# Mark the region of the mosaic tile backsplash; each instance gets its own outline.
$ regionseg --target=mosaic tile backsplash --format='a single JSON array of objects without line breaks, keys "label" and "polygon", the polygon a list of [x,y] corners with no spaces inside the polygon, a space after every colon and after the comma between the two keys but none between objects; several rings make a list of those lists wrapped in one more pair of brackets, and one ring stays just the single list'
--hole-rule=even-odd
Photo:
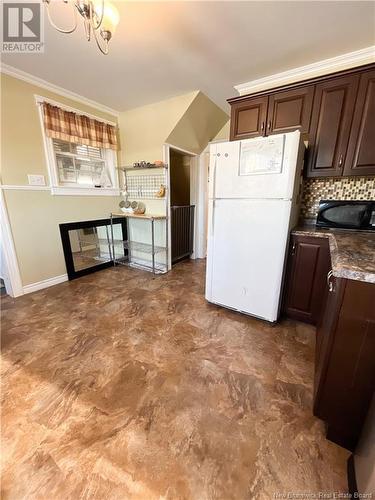
[{"label": "mosaic tile backsplash", "polygon": [[301,203],[301,219],[316,219],[320,199],[337,200],[375,200],[375,177],[346,177],[344,178],[326,178],[308,179],[304,180],[303,191]]}]

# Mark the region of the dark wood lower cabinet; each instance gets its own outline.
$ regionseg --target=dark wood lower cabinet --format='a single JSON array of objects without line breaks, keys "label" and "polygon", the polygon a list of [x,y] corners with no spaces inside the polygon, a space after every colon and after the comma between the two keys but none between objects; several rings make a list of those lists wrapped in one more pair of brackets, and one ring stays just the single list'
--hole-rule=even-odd
[{"label": "dark wood lower cabinet", "polygon": [[375,388],[375,284],[360,281],[334,277],[330,268],[331,263],[328,242],[326,238],[297,235],[292,235],[290,245],[283,308],[284,313],[289,317],[317,325],[316,339],[313,414],[327,423],[327,438],[350,450],[355,449]]},{"label": "dark wood lower cabinet", "polygon": [[350,450],[354,450],[358,440],[371,400],[375,387],[375,284],[329,276],[329,289],[325,310],[317,332],[317,342],[315,376],[314,393],[314,414],[325,421],[327,425],[327,438]]},{"label": "dark wood lower cabinet", "polygon": [[330,268],[330,258],[328,240],[324,238],[295,235],[292,235],[290,243],[283,311],[287,316],[295,319],[313,324],[317,324],[321,316],[326,292],[325,282],[327,274]]}]

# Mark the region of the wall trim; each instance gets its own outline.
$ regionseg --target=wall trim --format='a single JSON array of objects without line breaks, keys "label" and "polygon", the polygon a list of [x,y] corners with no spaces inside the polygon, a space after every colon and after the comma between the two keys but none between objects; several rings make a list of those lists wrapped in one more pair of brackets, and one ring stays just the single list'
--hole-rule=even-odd
[{"label": "wall trim", "polygon": [[61,186],[57,187],[53,187],[49,185],[45,186],[23,185],[0,185],[0,190],[11,190],[34,191],[49,191],[53,195],[85,196],[111,196],[115,197],[120,196],[120,188],[95,188],[73,187],[67,187]]},{"label": "wall trim", "polygon": [[375,62],[375,45],[338,56],[313,63],[257,79],[234,86],[240,95],[243,95],[273,88],[323,75]]},{"label": "wall trim", "polygon": [[116,110],[107,106],[85,97],[81,95],[54,84],[14,67],[6,64],[1,64],[1,72],[8,75],[37,86],[65,97],[76,101],[108,114],[119,117],[120,113]]},{"label": "wall trim", "polygon": [[3,191],[0,189],[0,214],[1,216],[0,221],[2,249],[1,256],[4,259],[6,268],[7,280],[9,280],[11,290],[6,291],[13,297],[17,297],[23,294],[22,283],[19,268],[13,237],[9,220],[8,213],[4,198]]},{"label": "wall trim", "polygon": [[23,289],[23,293],[26,294],[30,293],[56,285],[66,281],[68,281],[68,275],[66,274],[62,274],[64,275],[61,275],[50,278],[24,286]]},{"label": "wall trim", "polygon": [[7,185],[1,184],[0,187],[1,190],[25,190],[30,191],[28,190],[35,191],[50,191],[51,187],[47,185],[46,186],[28,185]]},{"label": "wall trim", "polygon": [[73,187],[66,187],[62,186],[58,187],[53,186],[51,189],[51,195],[86,196],[110,196],[115,197],[120,196],[120,188],[95,188]]}]

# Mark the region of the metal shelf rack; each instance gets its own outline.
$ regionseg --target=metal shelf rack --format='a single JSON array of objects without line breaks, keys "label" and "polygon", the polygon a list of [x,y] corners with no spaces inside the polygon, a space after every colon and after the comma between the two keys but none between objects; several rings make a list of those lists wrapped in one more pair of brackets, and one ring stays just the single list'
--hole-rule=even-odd
[{"label": "metal shelf rack", "polygon": [[162,184],[166,188],[167,180],[167,166],[161,166],[137,167],[118,167],[123,173],[123,185],[128,197],[133,200],[146,199],[158,199],[162,200],[166,198],[166,193],[163,197],[156,196]]},{"label": "metal shelf rack", "polygon": [[[154,274],[163,274],[167,272],[168,268],[168,221],[166,216],[143,214],[119,213],[110,213],[111,229],[111,236],[112,258],[114,265],[120,264],[145,270],[150,271]],[[130,234],[129,219],[137,219],[147,221],[150,223],[151,238],[151,243],[140,242],[129,240]],[[128,250],[128,255],[117,259],[115,249],[115,243],[119,241],[114,239],[113,226],[113,220],[117,218],[125,218],[126,220],[127,237],[128,239],[122,242],[125,250]],[[155,245],[155,222],[160,220],[165,220],[166,246],[164,247]],[[151,255],[151,265],[141,263],[132,261],[132,252],[138,252],[136,251]],[[165,266],[157,265],[155,259],[156,255],[165,251]]]}]

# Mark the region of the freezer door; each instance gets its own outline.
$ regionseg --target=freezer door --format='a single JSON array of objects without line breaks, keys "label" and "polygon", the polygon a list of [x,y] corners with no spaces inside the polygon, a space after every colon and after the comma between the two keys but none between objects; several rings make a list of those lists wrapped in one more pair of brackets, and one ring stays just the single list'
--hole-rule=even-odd
[{"label": "freezer door", "polygon": [[276,321],[278,316],[279,302],[288,234],[288,225],[291,208],[291,201],[263,200],[211,200],[209,206],[209,229],[206,286],[206,299],[212,302],[271,321]]},{"label": "freezer door", "polygon": [[295,132],[245,140],[219,143],[215,144],[215,148],[211,150],[209,197],[213,199],[230,198],[292,199],[295,177],[297,168],[301,169],[303,165],[298,165],[301,136],[299,130]]}]

